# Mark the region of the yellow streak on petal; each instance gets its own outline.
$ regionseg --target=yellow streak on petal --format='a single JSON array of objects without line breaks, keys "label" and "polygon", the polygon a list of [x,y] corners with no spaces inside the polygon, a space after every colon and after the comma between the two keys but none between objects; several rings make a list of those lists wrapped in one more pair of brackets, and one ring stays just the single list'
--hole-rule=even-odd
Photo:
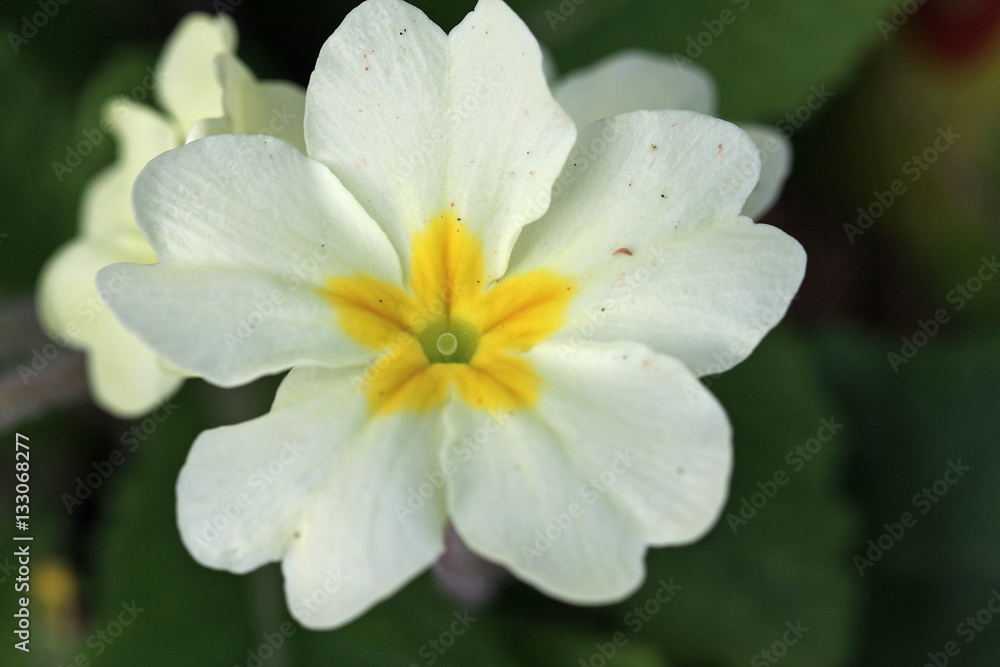
[{"label": "yellow streak on petal", "polygon": [[480,294],[484,286],[480,281],[484,279],[484,264],[481,244],[453,213],[447,213],[432,220],[424,230],[415,235],[412,251],[411,274],[411,291],[424,309],[432,312],[441,309],[454,315],[468,307],[469,303]]},{"label": "yellow streak on petal", "polygon": [[447,400],[450,384],[440,370],[445,366],[438,364],[429,364],[419,343],[414,338],[410,338],[392,349],[382,358],[387,362],[378,366],[368,391],[370,407],[373,413],[388,413],[409,409],[419,412],[426,412],[440,406]]},{"label": "yellow streak on petal", "polygon": [[538,270],[496,284],[484,294],[478,305],[478,322],[484,337],[493,345],[506,349],[526,351],[552,334],[565,323],[565,312],[573,293],[573,287],[568,279],[544,270]]},{"label": "yellow streak on petal", "polygon": [[335,309],[340,317],[340,324],[348,335],[366,347],[378,350],[387,348],[394,342],[399,342],[401,334],[411,334],[413,325],[417,320],[418,311],[411,297],[401,289],[365,275],[349,277],[328,278],[326,288],[320,293]]},{"label": "yellow streak on petal", "polygon": [[462,366],[463,371],[456,379],[458,395],[471,405],[489,410],[498,409],[509,410],[534,405],[537,400],[541,380],[530,364],[521,357],[504,351],[496,346],[487,346],[479,351],[470,364]]}]

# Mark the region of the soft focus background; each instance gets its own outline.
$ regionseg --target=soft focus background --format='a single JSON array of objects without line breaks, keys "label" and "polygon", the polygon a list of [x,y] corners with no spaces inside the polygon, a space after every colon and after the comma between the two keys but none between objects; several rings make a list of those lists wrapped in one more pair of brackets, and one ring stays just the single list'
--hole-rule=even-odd
[{"label": "soft focus background", "polygon": [[[682,54],[713,72],[724,118],[770,124],[789,134],[795,146],[795,171],[777,207],[764,219],[797,237],[809,253],[808,277],[788,316],[744,365],[707,383],[729,410],[735,431],[736,472],[727,515],[705,541],[688,548],[651,551],[647,585],[622,604],[597,608],[567,607],[513,581],[464,625],[452,623],[466,607],[443,596],[430,573],[346,628],[321,634],[288,624],[277,565],[240,577],[201,568],[183,550],[175,527],[173,484],[190,444],[199,431],[266,412],[277,383],[273,378],[228,393],[192,380],[158,417],[128,423],[111,418],[89,403],[79,353],[63,349],[26,383],[18,372],[48,343],[33,320],[33,289],[42,261],[75,232],[81,187],[114,156],[110,137],[59,181],[51,165],[98,126],[98,107],[107,96],[133,92],[181,15],[192,9],[230,12],[241,30],[239,54],[262,78],[283,77],[305,84],[320,47],[350,7],[327,2],[70,0],[33,33],[26,23],[41,10],[38,1],[14,0],[0,8],[0,137],[0,468],[4,480],[0,497],[0,611],[4,665],[268,665],[586,665],[655,666],[1000,665],[1000,606],[1000,281],[997,262],[1000,205],[1000,4],[994,0],[510,0],[565,72],[627,46]],[[15,431],[31,437],[32,652],[13,651],[13,455]],[[473,7],[473,1],[429,0],[415,2],[448,29]],[[115,626],[124,603],[141,609],[131,626]],[[9,32],[28,37],[14,51]],[[100,484],[76,490],[89,475]],[[67,507],[74,492],[88,497]]]}]

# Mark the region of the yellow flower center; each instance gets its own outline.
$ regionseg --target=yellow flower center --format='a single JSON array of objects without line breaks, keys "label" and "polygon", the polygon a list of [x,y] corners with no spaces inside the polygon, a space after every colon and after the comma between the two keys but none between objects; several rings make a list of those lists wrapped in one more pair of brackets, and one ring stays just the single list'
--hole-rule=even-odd
[{"label": "yellow flower center", "polygon": [[364,381],[372,413],[385,413],[404,410],[427,411],[442,406],[453,388],[469,404],[491,410],[510,410],[532,406],[537,399],[541,379],[521,355],[563,325],[565,310],[574,291],[573,281],[543,269],[486,285],[482,245],[454,214],[439,215],[413,237],[409,288],[405,290],[365,275],[329,278],[321,293],[334,308],[346,333],[364,346],[383,353],[365,374]]}]

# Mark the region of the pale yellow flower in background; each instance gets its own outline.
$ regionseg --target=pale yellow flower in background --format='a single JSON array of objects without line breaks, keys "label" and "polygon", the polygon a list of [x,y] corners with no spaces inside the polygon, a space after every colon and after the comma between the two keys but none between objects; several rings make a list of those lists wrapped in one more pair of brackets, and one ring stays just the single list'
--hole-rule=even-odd
[{"label": "pale yellow flower in background", "polygon": [[116,320],[104,302],[111,302],[131,279],[130,270],[121,270],[112,283],[99,291],[94,280],[99,269],[118,262],[145,264],[156,262],[156,255],[135,223],[130,196],[133,181],[149,160],[188,141],[221,132],[267,133],[277,135],[303,149],[304,90],[288,82],[259,82],[234,54],[237,41],[236,27],[228,16],[211,17],[200,12],[185,16],[168,40],[156,68],[153,94],[166,114],[126,98],[111,99],[102,112],[102,128],[110,127],[117,142],[117,159],[85,185],[80,208],[79,236],[68,242],[49,259],[40,275],[37,296],[38,316],[46,332],[62,345],[86,350],[88,380],[95,403],[121,418],[142,415],[177,390],[185,374],[163,361]]}]

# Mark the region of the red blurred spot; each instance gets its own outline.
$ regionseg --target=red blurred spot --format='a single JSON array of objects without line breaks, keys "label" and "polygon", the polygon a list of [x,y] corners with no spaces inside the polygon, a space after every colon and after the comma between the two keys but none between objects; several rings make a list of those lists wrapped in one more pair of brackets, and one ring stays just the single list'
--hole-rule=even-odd
[{"label": "red blurred spot", "polygon": [[914,20],[924,40],[935,55],[950,61],[958,61],[976,56],[993,44],[1000,35],[1000,3],[995,0],[971,0],[961,3],[946,3],[935,0],[931,0],[916,12]]}]

